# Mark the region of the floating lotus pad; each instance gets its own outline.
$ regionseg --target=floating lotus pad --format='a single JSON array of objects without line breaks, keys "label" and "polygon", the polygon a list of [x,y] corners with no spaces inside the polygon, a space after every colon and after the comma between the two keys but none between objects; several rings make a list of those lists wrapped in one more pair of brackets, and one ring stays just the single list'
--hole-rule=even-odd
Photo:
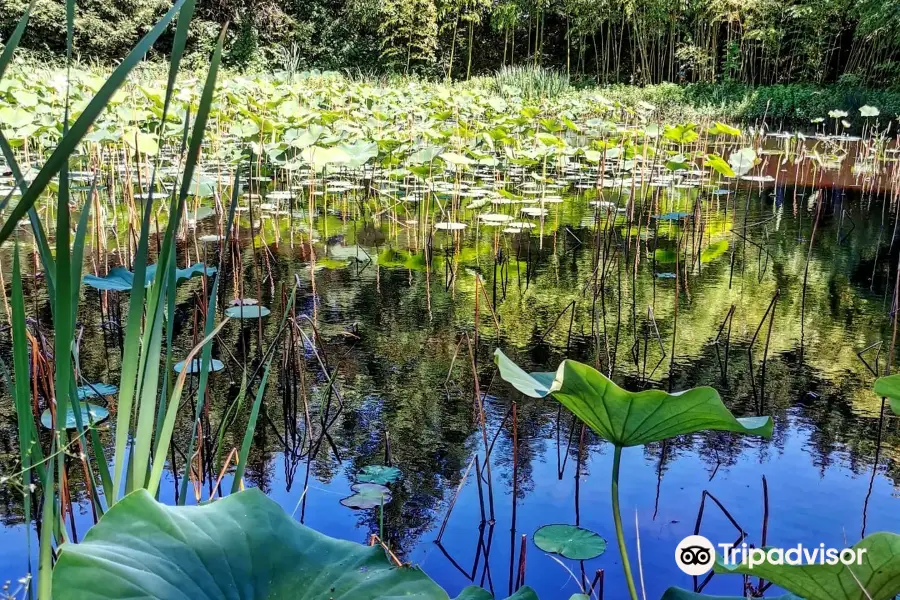
[{"label": "floating lotus pad", "polygon": [[96,397],[115,395],[118,391],[117,386],[105,383],[95,383],[81,386],[76,389],[78,399],[81,400]]},{"label": "floating lotus pad", "polygon": [[[93,275],[85,275],[84,284],[102,291],[127,291],[132,289],[134,285],[134,273],[122,267],[114,267],[104,278]],[[185,269],[176,269],[176,283],[189,279],[199,274],[214,275],[217,269],[213,267],[208,267],[201,263],[197,263]],[[158,265],[154,264],[146,267],[145,280],[145,287],[152,283],[156,274]]]},{"label": "floating lotus pad", "polygon": [[[106,420],[109,416],[109,411],[104,407],[89,403],[82,403],[80,406],[81,411],[82,425],[85,426],[92,422],[96,424]],[[77,424],[73,407],[69,406],[66,416],[65,429],[77,429]],[[42,426],[49,430],[53,430],[53,424],[52,415],[49,409],[45,409],[41,416],[41,422]]]},{"label": "floating lotus pad", "polygon": [[239,305],[237,306],[233,306],[225,310],[225,315],[228,317],[238,319],[257,319],[270,315],[270,309],[260,305]]},{"label": "floating lotus pad", "polygon": [[350,486],[354,494],[340,501],[342,505],[354,509],[366,509],[377,508],[389,503],[392,498],[390,490],[386,487],[382,485],[374,483],[358,483]]},{"label": "floating lotus pad", "polygon": [[525,207],[521,209],[521,213],[527,215],[527,216],[538,217],[546,216],[548,214],[548,210],[546,209],[535,207]]},{"label": "floating lotus pad", "polygon": [[396,482],[403,475],[399,468],[391,466],[375,465],[369,465],[364,467],[357,473],[356,480],[360,483],[367,483],[383,485],[387,485]]},{"label": "floating lotus pad", "polygon": [[692,218],[692,214],[684,212],[672,212],[661,215],[656,215],[652,217],[660,221],[677,221],[683,219],[687,219]]},{"label": "floating lotus pad", "polygon": [[439,222],[434,225],[434,228],[438,230],[457,231],[465,229],[468,225],[464,223],[454,222]]},{"label": "floating lotus pad", "polygon": [[[200,373],[202,366],[202,360],[199,358],[195,358],[191,362],[187,369],[188,374]],[[224,364],[222,361],[215,359],[211,359],[208,365],[207,372],[216,372],[224,369]],[[185,368],[185,361],[180,361],[174,365],[173,369],[175,372],[180,374]]]},{"label": "floating lotus pad", "polygon": [[484,222],[490,224],[500,224],[509,222],[514,220],[512,216],[502,214],[492,213],[488,213],[479,215],[479,219]]},{"label": "floating lotus pad", "polygon": [[230,303],[231,306],[249,306],[258,304],[258,300],[249,297],[247,298],[236,298],[231,300]]},{"label": "floating lotus pad", "polygon": [[587,560],[595,558],[601,555],[605,552],[607,545],[606,541],[599,535],[589,530],[572,525],[560,524],[542,526],[534,533],[533,540],[536,546],[546,552],[559,555],[572,560]]}]

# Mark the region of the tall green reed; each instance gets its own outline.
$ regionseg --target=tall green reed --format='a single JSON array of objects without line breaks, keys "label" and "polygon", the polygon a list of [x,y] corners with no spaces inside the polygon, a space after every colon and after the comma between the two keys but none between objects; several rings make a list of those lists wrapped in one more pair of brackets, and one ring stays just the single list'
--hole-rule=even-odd
[{"label": "tall green reed", "polygon": [[[180,182],[166,199],[170,217],[158,248],[157,273],[148,287],[144,286],[150,252],[151,217],[158,163],[153,164],[149,194],[140,207],[141,227],[132,266],[136,284],[130,292],[122,358],[113,456],[107,457],[93,422],[84,423],[76,387],[79,374],[75,328],[91,202],[84,203],[72,240],[69,204],[69,162],[100,113],[161,35],[176,22],[159,135],[170,111],[179,68],[184,52],[196,0],[178,0],[120,63],[77,118],[72,123],[67,93],[61,139],[30,184],[25,181],[14,150],[0,131],[0,148],[22,194],[0,227],[0,244],[10,240],[22,219],[28,216],[45,276],[53,324],[55,365],[49,404],[55,404],[52,440],[47,454],[40,445],[33,413],[29,355],[31,344],[26,318],[19,241],[15,242],[12,279],[13,393],[18,423],[26,521],[32,520],[31,487],[38,482],[43,495],[37,589],[40,600],[50,599],[54,547],[71,540],[62,518],[68,493],[65,487],[67,450],[75,444],[90,449],[86,475],[97,516],[124,495],[142,487],[156,495],[164,469],[188,368],[173,382],[170,377],[174,331],[176,240],[194,174],[198,169],[204,133],[209,121],[226,28],[222,29],[214,51],[193,122],[185,115]],[[188,363],[200,352],[201,367],[191,445],[195,443],[198,417],[205,401],[212,341],[228,320],[215,324],[218,276],[209,295],[203,339],[187,356]],[[53,251],[35,206],[57,175],[55,246]],[[27,26],[34,2],[30,3],[0,56],[1,79]],[[66,0],[67,59],[71,63],[76,8],[74,0]],[[238,196],[239,178],[234,179],[224,248],[228,248]],[[76,435],[71,442],[65,424],[70,413],[76,418]],[[264,389],[271,361],[271,354],[257,395],[256,410]],[[242,448],[238,473],[246,462],[247,448]],[[165,358],[161,371],[160,357],[165,346]],[[89,197],[93,199],[96,178]]]}]

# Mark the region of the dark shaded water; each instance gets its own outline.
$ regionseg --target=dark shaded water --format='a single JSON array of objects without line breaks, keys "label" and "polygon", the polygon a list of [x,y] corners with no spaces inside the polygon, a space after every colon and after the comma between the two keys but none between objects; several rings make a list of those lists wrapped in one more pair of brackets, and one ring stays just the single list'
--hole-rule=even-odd
[{"label": "dark shaded water", "polygon": [[[391,459],[405,474],[384,514],[384,539],[405,560],[419,565],[453,596],[472,581],[505,597],[522,535],[529,537],[526,580],[544,598],[568,598],[579,586],[565,569],[530,543],[531,534],[544,523],[578,523],[610,540],[606,554],[583,564],[563,560],[578,579],[604,569],[606,599],[626,596],[610,510],[611,447],[581,429],[555,401],[524,398],[497,377],[490,356],[497,346],[530,370],[553,370],[565,356],[596,364],[624,387],[678,389],[712,384],[737,415],[771,414],[776,432],[770,441],[713,433],[677,438],[664,444],[624,450],[621,484],[623,519],[635,570],[638,529],[647,598],[658,598],[669,585],[692,586],[674,564],[674,546],[693,531],[704,489],[716,497],[758,546],[763,525],[763,477],[768,485],[768,545],[850,545],[865,532],[895,529],[898,432],[896,417],[879,418],[880,400],[870,391],[874,377],[856,353],[881,341],[862,357],[883,369],[891,340],[890,309],[897,250],[890,245],[895,222],[879,200],[825,188],[812,203],[810,190],[746,188],[726,195],[701,195],[696,225],[651,219],[631,229],[588,204],[595,197],[567,196],[528,234],[508,234],[474,221],[460,234],[437,232],[426,256],[422,232],[430,228],[417,204],[389,211],[346,195],[322,200],[311,223],[319,241],[311,248],[289,237],[310,224],[308,215],[263,220],[258,239],[281,241],[267,253],[253,251],[248,221],[243,224],[240,272],[224,271],[222,304],[241,293],[258,298],[274,312],[260,324],[230,322],[214,345],[213,356],[226,362],[226,370],[212,377],[208,423],[214,432],[238,391],[245,363],[251,374],[275,336],[286,287],[298,276],[297,312],[307,336],[318,330],[317,346],[295,339],[295,367],[277,358],[244,482],[261,488],[304,523],[327,534],[364,543],[380,529],[377,510],[354,511],[339,505],[360,467],[385,462],[385,430],[389,433]],[[82,369],[89,380],[118,382],[119,339],[113,327],[103,326],[127,300],[85,291],[82,305]],[[27,571],[26,537],[35,527],[23,524],[20,491],[0,485],[0,579],[15,581]],[[489,441],[496,439],[482,483],[483,505],[472,467],[454,504],[440,544],[434,543],[461,479],[476,452],[485,457],[465,333],[477,335],[476,357]],[[195,278],[180,287],[176,359],[185,356],[195,337],[195,307],[203,285]],[[0,407],[0,473],[16,469],[15,419],[7,397]],[[733,541],[739,534],[723,513],[708,501],[700,530],[715,543]],[[653,214],[695,210],[698,190],[672,188],[658,193]],[[222,457],[240,443],[249,411],[248,400],[223,438]],[[76,460],[69,469],[81,499],[76,524],[80,536],[92,523]],[[740,595],[741,579],[716,576],[705,591]],[[186,401],[175,444],[184,453],[192,408]],[[320,358],[337,377],[338,400],[328,389]],[[181,253],[203,258],[203,246],[190,236]],[[161,499],[173,503],[176,489],[170,472]],[[312,459],[308,447],[320,437],[322,422],[332,423]],[[38,290],[32,308],[36,317],[49,319]],[[482,506],[489,516],[488,495],[493,497],[494,524],[482,523]],[[516,401],[515,441],[509,411]],[[201,486],[207,499],[215,472]]]}]

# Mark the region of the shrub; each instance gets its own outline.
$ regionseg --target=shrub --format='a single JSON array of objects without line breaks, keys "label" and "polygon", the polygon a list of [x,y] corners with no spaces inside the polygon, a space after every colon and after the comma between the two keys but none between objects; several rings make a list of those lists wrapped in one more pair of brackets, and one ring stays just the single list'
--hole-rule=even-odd
[{"label": "shrub", "polygon": [[501,68],[493,78],[493,91],[505,95],[516,94],[528,99],[537,99],[554,98],[569,89],[569,80],[567,76],[559,72],[532,65],[505,67]]}]

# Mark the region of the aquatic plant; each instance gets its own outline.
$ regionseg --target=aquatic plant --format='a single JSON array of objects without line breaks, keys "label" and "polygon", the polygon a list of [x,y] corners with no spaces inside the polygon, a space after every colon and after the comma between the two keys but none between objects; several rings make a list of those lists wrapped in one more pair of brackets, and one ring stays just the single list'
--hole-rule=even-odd
[{"label": "aquatic plant", "polygon": [[723,563],[721,556],[714,566],[715,573],[750,575],[760,577],[794,593],[807,600],[890,600],[900,594],[900,534],[880,532],[867,536],[843,552],[854,551],[854,557],[860,556],[859,562],[848,565],[838,560],[835,564],[780,564],[770,562],[768,558],[760,564],[751,566],[745,562],[732,565]]},{"label": "aquatic plant", "polygon": [[[165,122],[175,90],[174,84],[194,7],[194,0],[178,0],[128,55],[71,124],[68,97],[64,107],[62,137],[39,172],[27,183],[7,139],[0,135],[3,153],[20,186],[21,197],[0,228],[0,243],[9,239],[22,217],[30,219],[50,292],[55,348],[52,410],[41,419],[55,430],[49,453],[45,458],[34,429],[29,378],[29,336],[26,324],[18,243],[14,249],[12,285],[12,320],[15,376],[13,382],[25,488],[30,486],[36,473],[43,495],[43,524],[40,537],[40,559],[37,590],[40,600],[69,596],[69,591],[51,587],[55,545],[72,549],[62,516],[72,509],[62,483],[66,481],[65,450],[75,444],[82,448],[82,457],[91,452],[93,460],[84,462],[92,509],[97,516],[106,514],[126,493],[144,488],[155,496],[162,475],[186,378],[193,369],[186,369],[172,382],[172,320],[178,278],[195,274],[198,264],[184,272],[176,269],[175,242],[197,164],[212,101],[225,31],[220,35],[199,100],[191,129],[185,126],[182,140],[185,156],[180,186],[168,199],[169,221],[159,243],[157,265],[147,267],[154,193],[149,193],[141,204],[141,223],[132,272],[120,269],[110,278],[93,282],[102,289],[130,290],[128,320],[125,330],[121,379],[118,393],[115,448],[112,473],[95,425],[108,414],[104,408],[82,403],[73,374],[79,372],[74,327],[79,301],[84,248],[91,204],[84,205],[71,242],[69,159],[127,76],[177,16],[168,83],[160,109],[161,122]],[[34,204],[57,174],[56,247],[52,254]],[[203,398],[211,358],[209,341],[228,319],[213,327],[217,285],[212,285],[205,338],[183,361],[193,365],[194,356],[202,350],[199,398]],[[29,17],[30,6],[0,57],[1,78]],[[74,0],[67,0],[67,15],[70,51],[74,21]],[[30,494],[25,495],[26,519],[30,520]],[[238,194],[235,184],[228,233]],[[68,438],[69,427],[78,430],[74,440]],[[203,274],[215,272],[199,265]],[[133,280],[149,285],[130,285]],[[154,189],[155,168],[150,188]],[[166,356],[161,369],[160,355]]]},{"label": "aquatic plant", "polygon": [[[447,594],[417,567],[392,565],[381,546],[366,546],[327,537],[293,520],[278,504],[254,488],[199,507],[169,507],[155,501],[145,490],[135,491],[120,501],[91,529],[81,543],[64,546],[53,575],[53,588],[66,591],[64,597],[70,600],[93,598],[100,585],[110,598],[151,597],[173,600],[214,600],[235,595],[269,600],[338,599],[358,599],[392,597],[447,600]],[[455,600],[491,600],[491,593],[470,585]],[[536,594],[525,585],[508,600],[537,600]]]},{"label": "aquatic plant", "polygon": [[891,409],[895,414],[900,415],[900,375],[890,375],[877,378],[874,385],[874,391],[877,395],[889,400]]},{"label": "aquatic plant", "polygon": [[529,100],[552,99],[566,91],[569,86],[568,76],[555,71],[532,65],[519,65],[508,67],[502,67],[493,78],[494,88],[497,93],[505,96],[510,95],[517,95]]},{"label": "aquatic plant", "polygon": [[572,360],[563,361],[555,373],[527,373],[497,349],[493,356],[502,378],[526,396],[539,399],[551,395],[602,438],[612,443],[614,447],[611,484],[612,508],[618,544],[630,596],[634,600],[638,598],[624,537],[619,501],[619,480],[621,455],[623,447],[638,446],[685,434],[713,430],[770,437],[773,429],[772,417],[755,417],[735,418],[722,402],[717,391],[709,387],[700,387],[673,394],[657,390],[634,392],[625,391],[592,367]]}]

